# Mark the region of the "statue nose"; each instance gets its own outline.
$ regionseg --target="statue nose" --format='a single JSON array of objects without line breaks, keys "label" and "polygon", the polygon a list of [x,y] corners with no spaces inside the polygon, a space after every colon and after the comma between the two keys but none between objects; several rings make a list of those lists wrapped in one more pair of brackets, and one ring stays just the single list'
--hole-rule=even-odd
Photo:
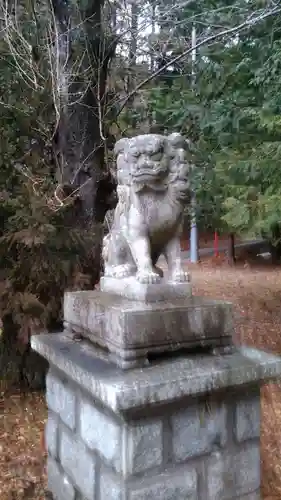
[{"label": "statue nose", "polygon": [[142,163],[141,168],[150,169],[152,169],[154,165],[154,163],[152,161],[146,160]]}]

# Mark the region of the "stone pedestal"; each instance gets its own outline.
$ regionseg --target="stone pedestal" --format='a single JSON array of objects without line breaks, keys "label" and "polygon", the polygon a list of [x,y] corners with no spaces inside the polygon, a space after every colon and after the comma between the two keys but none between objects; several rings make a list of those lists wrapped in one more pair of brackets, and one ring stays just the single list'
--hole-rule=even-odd
[{"label": "stone pedestal", "polygon": [[[124,290],[121,296],[121,289],[115,294],[104,291],[81,291],[65,293],[64,302],[64,325],[67,331],[80,334],[109,352],[112,360],[119,366],[125,369],[140,366],[145,366],[150,358],[155,354],[201,347],[212,348],[232,346],[233,321],[232,314],[232,305],[226,302],[199,297],[190,296],[191,288],[189,283],[173,285],[140,285],[137,292],[143,299],[133,300],[133,286],[126,289],[126,280],[114,280],[118,283],[123,282]],[[106,278],[108,287],[114,288],[110,280]]]},{"label": "stone pedestal", "polygon": [[107,360],[104,354],[87,341],[74,342],[69,334],[33,336],[32,347],[49,361],[50,369],[47,380],[47,401],[49,414],[46,435],[48,454],[48,486],[56,500],[254,500],[260,499],[260,387],[263,382],[281,376],[281,359],[253,349],[243,348],[224,356],[205,355],[187,356],[154,363],[147,368],[123,371]]},{"label": "stone pedestal", "polygon": [[106,276],[108,277],[101,277],[100,282],[100,291],[139,302],[152,303],[180,299],[186,299],[192,296],[192,286],[190,281],[181,283],[170,282],[165,278],[162,279],[160,284],[142,284],[137,281],[134,276],[122,279],[118,279]]}]

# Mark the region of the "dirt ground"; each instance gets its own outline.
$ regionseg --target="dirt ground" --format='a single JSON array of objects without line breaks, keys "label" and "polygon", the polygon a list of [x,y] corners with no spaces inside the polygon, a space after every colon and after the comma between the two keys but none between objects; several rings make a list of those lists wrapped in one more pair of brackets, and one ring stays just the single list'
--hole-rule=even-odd
[{"label": "dirt ground", "polygon": [[[191,268],[195,294],[227,299],[234,303],[236,326],[235,336],[237,341],[276,353],[281,353],[281,269],[276,269],[269,266],[260,266],[242,263],[235,268],[230,268],[221,260],[211,259]],[[43,394],[17,395],[2,394],[0,417],[0,500],[42,500],[46,498],[44,493],[46,481],[45,470],[45,456],[42,441],[42,432],[46,418],[46,409]],[[281,500],[281,384],[272,384],[265,387],[262,394],[262,483],[264,500]]]}]

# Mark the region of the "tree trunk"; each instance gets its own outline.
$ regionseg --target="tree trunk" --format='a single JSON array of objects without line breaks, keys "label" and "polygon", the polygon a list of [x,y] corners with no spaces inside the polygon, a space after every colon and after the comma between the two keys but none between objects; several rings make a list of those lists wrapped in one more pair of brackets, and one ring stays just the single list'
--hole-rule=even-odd
[{"label": "tree trunk", "polygon": [[230,233],[229,235],[228,246],[228,257],[229,263],[230,265],[234,265],[236,261],[235,250],[235,237],[234,233]]},{"label": "tree trunk", "polygon": [[[136,73],[137,51],[137,46],[138,24],[138,16],[139,8],[136,3],[132,3],[131,8],[131,15],[130,38],[131,36],[129,51],[128,71],[127,82],[127,91],[129,95],[136,86]],[[131,122],[130,127],[133,131],[136,129],[137,125],[136,113],[134,111],[134,107],[136,100],[134,95],[128,102],[128,111],[131,117]]]},{"label": "tree trunk", "polygon": [[54,59],[57,71],[56,77],[55,102],[57,114],[57,128],[54,138],[54,146],[57,158],[58,174],[58,181],[62,188],[63,197],[75,192],[76,202],[71,224],[87,231],[92,231],[95,250],[93,257],[95,262],[88,263],[95,275],[92,280],[97,281],[100,268],[100,247],[103,231],[103,224],[106,212],[115,207],[117,200],[115,181],[105,163],[106,133],[106,125],[104,121],[104,112],[106,97],[106,88],[109,64],[115,52],[115,43],[103,30],[103,0],[86,0],[82,8],[80,3],[78,8],[69,0],[53,0],[53,6],[56,22]]},{"label": "tree trunk", "polygon": [[280,264],[281,258],[281,231],[280,226],[276,224],[272,228],[272,239],[269,243],[271,256],[272,264],[276,265]]}]

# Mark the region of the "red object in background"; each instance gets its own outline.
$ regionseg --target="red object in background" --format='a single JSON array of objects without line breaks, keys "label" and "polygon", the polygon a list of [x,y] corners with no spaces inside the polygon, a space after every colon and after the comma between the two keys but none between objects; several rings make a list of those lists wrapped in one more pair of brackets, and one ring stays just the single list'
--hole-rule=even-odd
[{"label": "red object in background", "polygon": [[219,255],[219,240],[217,230],[214,235],[214,253],[215,257],[218,257]]}]

